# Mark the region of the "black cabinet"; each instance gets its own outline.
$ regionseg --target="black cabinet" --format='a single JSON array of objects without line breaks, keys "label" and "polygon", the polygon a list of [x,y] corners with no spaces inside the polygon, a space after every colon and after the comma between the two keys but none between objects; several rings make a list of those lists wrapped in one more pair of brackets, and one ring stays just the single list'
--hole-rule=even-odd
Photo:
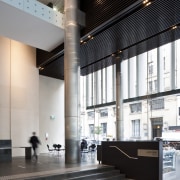
[{"label": "black cabinet", "polygon": [[0,162],[5,162],[13,160],[12,159],[12,147],[11,140],[0,140]]}]

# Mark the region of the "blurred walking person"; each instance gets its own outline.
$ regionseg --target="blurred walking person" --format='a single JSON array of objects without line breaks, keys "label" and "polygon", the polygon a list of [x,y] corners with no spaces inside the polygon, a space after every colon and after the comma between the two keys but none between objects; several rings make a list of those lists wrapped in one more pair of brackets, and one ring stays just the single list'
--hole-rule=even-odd
[{"label": "blurred walking person", "polygon": [[41,144],[39,139],[36,135],[36,132],[33,132],[31,138],[30,136],[29,144],[30,142],[33,149],[33,158],[37,159],[36,160],[36,162],[38,158],[37,153],[37,149],[39,144]]}]

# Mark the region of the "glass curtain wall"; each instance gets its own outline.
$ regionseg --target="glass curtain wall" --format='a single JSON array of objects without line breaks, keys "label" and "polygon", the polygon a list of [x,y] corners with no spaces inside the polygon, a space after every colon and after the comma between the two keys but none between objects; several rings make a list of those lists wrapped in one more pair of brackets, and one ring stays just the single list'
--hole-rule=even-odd
[{"label": "glass curtain wall", "polygon": [[[130,76],[122,80],[123,96],[124,103],[123,104],[123,112],[125,123],[125,127],[129,127],[129,130],[125,132],[125,136],[127,140],[136,139],[152,139],[156,137],[169,136],[176,137],[172,134],[180,129],[179,117],[180,113],[179,93],[180,83],[180,61],[178,61],[180,58],[180,54],[178,50],[180,47],[180,40],[176,40],[176,41],[169,43],[144,53],[123,61],[121,65],[122,69],[122,73],[123,79],[127,74]],[[129,100],[129,98],[133,98],[133,100]],[[129,81],[128,86],[126,81]],[[127,94],[127,88],[129,93]]]},{"label": "glass curtain wall", "polygon": [[[90,74],[84,77],[81,77],[81,83],[80,83],[82,87],[86,86],[86,88],[80,88],[82,89],[82,93],[80,93],[81,97],[81,103],[80,101],[81,107],[81,112],[86,112],[85,113],[82,117],[82,113],[80,119],[81,119],[80,124],[81,122],[81,135],[82,137],[86,137],[89,139],[98,141],[106,139],[111,139],[115,138],[115,103],[113,103],[114,105],[107,106],[110,104],[115,101],[116,86],[115,85],[116,81],[115,76],[115,65],[114,65],[107,67]],[[88,109],[85,107],[89,107]]]},{"label": "glass curtain wall", "polygon": [[[143,140],[149,140],[158,137],[167,136],[170,132],[173,139],[175,137],[174,133],[180,131],[180,50],[180,40],[176,40],[176,41],[166,44],[128,59],[123,59],[121,63],[121,80],[123,104],[123,114],[124,126],[126,129],[124,136],[126,140],[138,139]],[[107,139],[112,140],[115,136],[116,112],[115,103],[116,99],[115,95],[116,87],[116,78],[115,70],[116,66],[113,65],[97,71],[81,78],[81,86],[83,86],[81,96],[81,111],[82,135],[95,140],[103,140]]]},{"label": "glass curtain wall", "polygon": [[[124,133],[124,140],[155,140],[161,138],[166,140],[170,143],[164,144],[163,155],[163,177],[167,176],[169,172],[178,174],[180,154],[179,156],[180,146],[180,77],[180,39],[166,44],[130,58],[124,59],[121,62],[121,81],[122,99],[123,103],[122,108],[122,116],[125,130]],[[116,76],[115,65],[112,65],[85,76],[81,77],[81,87],[80,91],[81,99],[80,105],[81,109],[80,117],[81,129],[81,136],[91,143],[92,142],[99,143],[103,140],[108,140],[113,141],[116,137],[116,107],[115,103],[116,99]]]}]

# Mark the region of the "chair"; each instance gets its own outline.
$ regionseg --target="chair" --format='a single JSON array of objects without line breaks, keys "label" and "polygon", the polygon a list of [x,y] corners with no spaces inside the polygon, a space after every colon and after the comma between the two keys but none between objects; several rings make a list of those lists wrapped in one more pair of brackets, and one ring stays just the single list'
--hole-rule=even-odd
[{"label": "chair", "polygon": [[50,149],[49,145],[47,144],[48,151],[50,152],[50,153],[54,151],[54,149]]},{"label": "chair", "polygon": [[63,147],[59,144],[57,144],[57,151],[60,151],[60,148]]},{"label": "chair", "polygon": [[96,145],[95,144],[91,144],[91,146],[89,146],[89,151],[91,151],[91,152],[96,150]]},{"label": "chair", "polygon": [[88,151],[87,145],[87,141],[84,139],[82,139],[80,146],[81,154],[82,159],[83,158],[87,155],[88,155],[89,149]]},{"label": "chair", "polygon": [[61,150],[61,147],[63,147],[59,144],[57,144],[57,147],[56,151],[58,152],[58,156]]},{"label": "chair", "polygon": [[54,151],[55,149],[56,151],[57,145],[58,144],[53,144]]},{"label": "chair", "polygon": [[59,144],[53,144],[54,152],[55,150],[58,154],[59,155],[60,150],[61,152],[61,147],[63,147]]}]

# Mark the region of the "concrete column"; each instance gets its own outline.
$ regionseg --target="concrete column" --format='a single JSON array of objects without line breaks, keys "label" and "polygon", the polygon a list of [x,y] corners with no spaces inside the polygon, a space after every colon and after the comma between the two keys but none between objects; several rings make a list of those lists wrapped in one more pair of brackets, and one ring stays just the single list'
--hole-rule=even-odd
[{"label": "concrete column", "polygon": [[79,55],[80,47],[80,28],[78,22],[78,11],[79,1],[77,0],[66,0],[64,1],[65,5],[65,54],[64,64],[65,86],[65,150],[66,148],[65,155],[65,163],[76,163],[80,162],[80,144],[80,140],[79,133],[80,135],[79,118],[79,93],[80,69],[80,65],[79,61],[80,61]]},{"label": "concrete column", "polygon": [[122,112],[123,106],[122,108],[123,104],[122,100],[121,81],[121,60],[122,59],[118,58],[116,60],[116,139],[119,140],[124,140],[124,124]]}]

